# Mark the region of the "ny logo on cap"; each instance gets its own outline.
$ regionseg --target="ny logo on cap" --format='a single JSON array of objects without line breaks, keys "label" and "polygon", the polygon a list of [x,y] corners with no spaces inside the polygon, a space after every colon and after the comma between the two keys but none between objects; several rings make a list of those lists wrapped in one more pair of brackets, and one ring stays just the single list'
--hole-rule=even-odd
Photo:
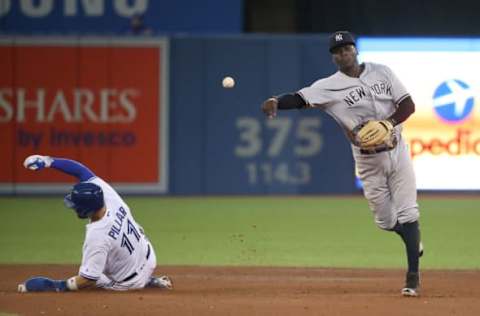
[{"label": "ny logo on cap", "polygon": [[343,39],[343,34],[336,34],[335,36],[335,40],[338,41],[342,41]]}]

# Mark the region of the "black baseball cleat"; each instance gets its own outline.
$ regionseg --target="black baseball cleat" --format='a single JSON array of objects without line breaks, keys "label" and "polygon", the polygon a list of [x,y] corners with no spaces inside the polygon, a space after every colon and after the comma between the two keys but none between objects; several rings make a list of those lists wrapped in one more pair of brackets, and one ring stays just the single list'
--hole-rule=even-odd
[{"label": "black baseball cleat", "polygon": [[406,283],[405,287],[401,290],[401,294],[406,297],[415,297],[419,296],[419,273],[411,272],[407,272],[406,277]]}]

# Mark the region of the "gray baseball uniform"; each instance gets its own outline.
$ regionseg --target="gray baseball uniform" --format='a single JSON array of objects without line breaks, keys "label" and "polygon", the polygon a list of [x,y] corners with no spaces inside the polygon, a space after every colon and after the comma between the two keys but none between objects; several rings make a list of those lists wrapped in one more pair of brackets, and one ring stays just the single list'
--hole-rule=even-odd
[{"label": "gray baseball uniform", "polygon": [[412,164],[407,147],[401,135],[401,125],[396,126],[394,132],[396,147],[390,150],[384,150],[380,147],[376,149],[377,153],[367,153],[359,148],[352,132],[359,125],[369,120],[382,120],[388,118],[396,109],[397,105],[409,95],[404,86],[390,69],[386,66],[373,63],[365,63],[365,68],[359,78],[350,77],[339,71],[331,76],[314,82],[311,86],[303,88],[298,92],[309,106],[322,109],[335,119],[343,129],[352,144],[352,150],[358,174],[364,185],[364,193],[374,214],[376,223],[381,229],[391,230],[398,221],[402,224],[416,221],[419,216],[417,200],[415,177]]}]

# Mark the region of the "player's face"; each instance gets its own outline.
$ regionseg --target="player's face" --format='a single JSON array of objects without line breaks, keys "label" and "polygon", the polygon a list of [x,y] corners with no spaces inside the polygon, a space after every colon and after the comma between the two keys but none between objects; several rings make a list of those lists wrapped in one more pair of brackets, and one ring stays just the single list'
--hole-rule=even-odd
[{"label": "player's face", "polygon": [[358,63],[357,58],[357,51],[354,45],[346,45],[335,48],[332,52],[332,57],[333,61],[338,67],[340,69],[350,68],[351,67]]}]

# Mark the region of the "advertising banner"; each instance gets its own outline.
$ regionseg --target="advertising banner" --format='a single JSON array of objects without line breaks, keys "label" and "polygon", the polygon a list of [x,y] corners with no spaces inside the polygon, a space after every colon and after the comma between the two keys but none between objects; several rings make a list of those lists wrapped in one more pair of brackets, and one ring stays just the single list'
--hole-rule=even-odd
[{"label": "advertising banner", "polygon": [[243,28],[243,0],[237,0],[222,1],[218,0],[187,0],[165,1],[139,0],[0,0],[0,33],[15,35],[85,35],[149,35],[161,33],[177,32],[200,33],[208,32],[223,33],[241,33]]},{"label": "advertising banner", "polygon": [[404,135],[408,141],[416,173],[418,188],[428,190],[480,190],[480,125],[480,108],[478,102],[480,95],[480,78],[478,74],[480,70],[480,39],[444,38],[440,39],[430,38],[361,38],[358,43],[361,59],[388,65],[406,86],[416,105],[416,111],[404,125]]},{"label": "advertising banner", "polygon": [[23,160],[30,154],[41,154],[74,159],[84,163],[98,175],[117,186],[122,192],[167,192],[167,186],[167,90],[166,84],[168,47],[166,39],[149,42],[140,41],[97,39],[36,39],[3,40],[0,44],[0,143],[2,155],[0,167],[0,189],[2,193],[21,192],[56,192],[65,190],[65,183],[71,183],[73,179],[54,171],[30,172],[22,167]]}]

